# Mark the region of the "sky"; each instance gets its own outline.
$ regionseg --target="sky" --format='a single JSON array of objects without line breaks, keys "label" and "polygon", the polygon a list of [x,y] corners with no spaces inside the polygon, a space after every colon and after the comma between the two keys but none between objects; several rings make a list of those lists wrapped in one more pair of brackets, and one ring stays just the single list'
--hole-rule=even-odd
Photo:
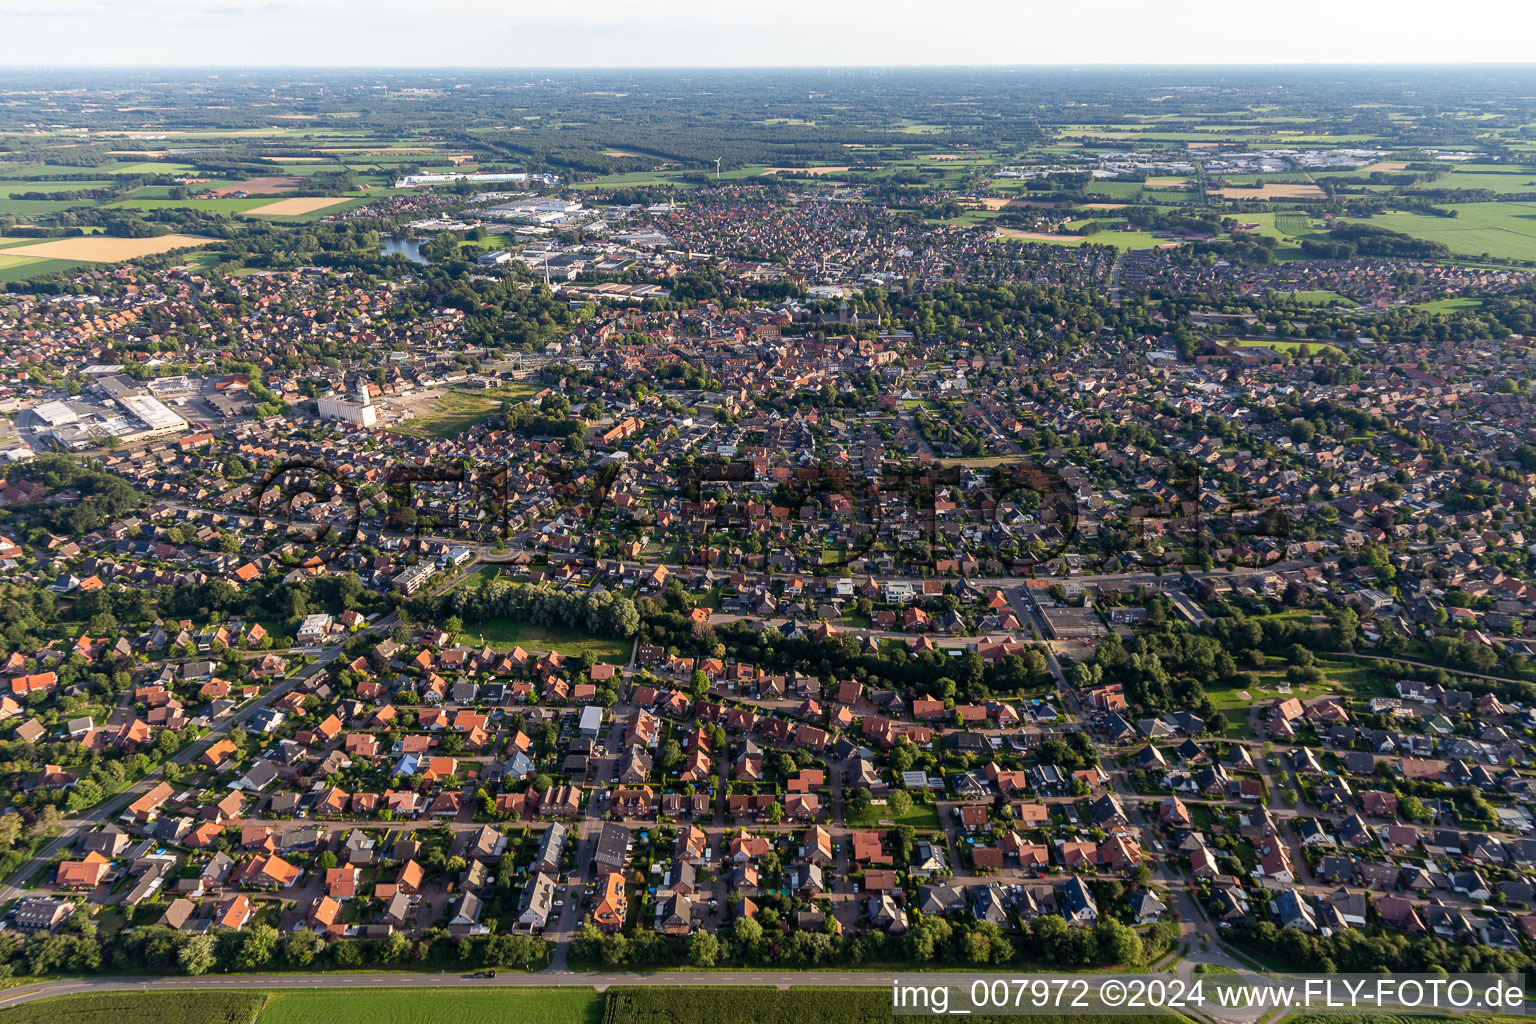
[{"label": "sky", "polygon": [[660,67],[1140,64],[1519,62],[1536,61],[1536,0],[1232,0],[1214,3],[1191,0],[776,0],[772,3],[711,0],[587,0],[560,4],[478,0],[0,0],[0,65],[490,67]]}]

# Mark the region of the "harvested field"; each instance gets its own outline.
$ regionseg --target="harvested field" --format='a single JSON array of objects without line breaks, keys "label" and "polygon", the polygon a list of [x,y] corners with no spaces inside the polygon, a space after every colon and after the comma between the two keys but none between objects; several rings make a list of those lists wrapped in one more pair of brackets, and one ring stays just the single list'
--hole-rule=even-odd
[{"label": "harvested field", "polygon": [[606,150],[601,153],[602,155],[614,158],[642,158],[644,154],[621,150]]},{"label": "harvested field", "polygon": [[1250,187],[1229,186],[1221,189],[1211,189],[1211,194],[1234,200],[1311,199],[1325,199],[1326,195],[1318,185],[1307,183],[1281,183]]},{"label": "harvested field", "polygon": [[227,185],[215,190],[214,194],[218,196],[227,196],[239,193],[250,195],[263,195],[276,194],[300,187],[303,183],[303,178],[288,176],[267,176],[251,178],[241,182]]},{"label": "harvested field", "polygon": [[1354,174],[1367,174],[1375,172],[1381,172],[1388,173],[1405,171],[1408,165],[1406,161],[1381,161],[1357,168],[1349,173]]},{"label": "harvested field", "polygon": [[273,202],[248,211],[247,216],[300,216],[320,211],[347,201],[346,197],[294,197]]},{"label": "harvested field", "polygon": [[1079,208],[1097,210],[1113,210],[1124,209],[1127,204],[1121,203],[1097,202],[1091,203],[1079,204]]},{"label": "harvested field", "polygon": [[181,248],[202,246],[214,243],[217,239],[189,235],[174,234],[157,237],[139,238],[120,238],[101,236],[53,239],[6,249],[6,256],[38,257],[93,262],[113,262],[133,259]]},{"label": "harvested field", "polygon": [[1144,183],[1147,188],[1174,188],[1190,186],[1195,183],[1190,179],[1177,177],[1148,177]]}]

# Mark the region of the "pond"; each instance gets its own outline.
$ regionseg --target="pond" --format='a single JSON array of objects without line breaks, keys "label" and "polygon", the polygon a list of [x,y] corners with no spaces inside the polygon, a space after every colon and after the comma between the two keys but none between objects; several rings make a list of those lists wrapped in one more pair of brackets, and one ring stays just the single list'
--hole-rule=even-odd
[{"label": "pond", "polygon": [[422,254],[422,244],[421,240],[383,236],[381,240],[381,246],[380,251],[382,255],[401,255],[413,262],[425,265],[432,262]]}]

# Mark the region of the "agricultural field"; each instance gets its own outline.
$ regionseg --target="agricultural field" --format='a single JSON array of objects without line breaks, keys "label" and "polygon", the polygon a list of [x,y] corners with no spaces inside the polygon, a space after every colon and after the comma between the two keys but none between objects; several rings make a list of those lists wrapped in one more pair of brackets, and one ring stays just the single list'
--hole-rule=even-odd
[{"label": "agricultural field", "polygon": [[197,236],[172,234],[145,238],[120,238],[104,236],[94,236],[40,240],[29,244],[8,247],[2,251],[5,257],[41,258],[88,262],[118,262],[166,252],[176,249],[206,246],[218,240]]},{"label": "agricultural field", "polygon": [[1252,186],[1229,186],[1218,189],[1210,189],[1209,194],[1232,200],[1318,200],[1325,199],[1326,195],[1319,186],[1314,184],[1280,183],[1267,183],[1262,185]]},{"label": "agricultural field", "polygon": [[[1409,187],[1406,191],[1474,189],[1485,190],[1503,195],[1527,193],[1536,193],[1536,168],[1508,168],[1496,171],[1459,168],[1451,173],[1436,180],[1418,183]],[[1490,165],[1477,165],[1485,168]]]},{"label": "agricultural field", "polygon": [[[891,995],[888,987],[819,987],[784,990],[761,988],[616,988],[610,991],[605,1024],[805,1024],[816,1020],[841,1024],[887,1024],[892,1018]],[[1092,1016],[1058,1016],[1030,1014],[1031,1019],[1043,1024],[1148,1024],[1152,1021],[1181,1022],[1188,1020],[1175,1014],[1122,1017]],[[1016,1018],[973,1016],[970,1020],[992,1024]]]},{"label": "agricultural field", "polygon": [[348,201],[346,198],[330,197],[295,197],[276,201],[249,211],[247,215],[260,217],[279,216],[288,217],[303,216],[329,210]]},{"label": "agricultural field", "polygon": [[541,1024],[599,1024],[603,1018],[604,997],[586,988],[557,989],[410,989],[321,990],[271,993],[255,1024],[324,1024],[344,1020],[398,1024],[516,1024],[537,1021]]},{"label": "agricultural field", "polygon": [[50,274],[74,269],[86,265],[79,261],[11,256],[0,251],[0,283],[9,283],[29,280]]},{"label": "agricultural field", "polygon": [[603,176],[592,180],[573,182],[572,187],[576,189],[592,189],[626,187],[643,187],[662,186],[689,189],[698,187],[695,183],[679,180],[680,176],[687,174],[696,174],[701,172],[676,170],[678,171],[648,171],[621,173]]},{"label": "agricultural field", "polygon": [[1391,211],[1370,219],[1369,223],[1427,240],[1446,244],[1453,254],[1472,257],[1487,256],[1505,259],[1536,260],[1536,203],[1519,202],[1467,203],[1454,206],[1458,216],[1445,218],[1415,213]]},{"label": "agricultural field", "polygon": [[222,196],[238,192],[251,196],[269,194],[277,194],[300,187],[303,183],[302,178],[284,175],[249,178],[242,181],[222,186],[214,190],[214,194]]},{"label": "agricultural field", "polygon": [[114,208],[148,211],[172,209],[193,209],[211,213],[236,214],[258,209],[275,201],[272,196],[254,196],[256,197],[204,199],[134,198],[113,204]]},{"label": "agricultural field", "polygon": [[252,1024],[266,997],[255,992],[122,992],[63,996],[0,1010],[0,1024],[99,1024],[104,1021],[120,1024]]}]

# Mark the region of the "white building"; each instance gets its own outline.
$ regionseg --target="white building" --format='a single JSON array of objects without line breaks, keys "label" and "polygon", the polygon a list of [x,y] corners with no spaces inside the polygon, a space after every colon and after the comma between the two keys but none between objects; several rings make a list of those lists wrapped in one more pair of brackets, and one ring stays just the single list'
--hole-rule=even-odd
[{"label": "white building", "polygon": [[145,425],[144,435],[150,435],[177,432],[188,428],[188,421],[158,399],[147,395],[125,395],[118,399],[119,404],[134,418]]},{"label": "white building", "polygon": [[366,381],[359,379],[354,390],[354,395],[350,398],[334,395],[323,396],[317,400],[317,411],[322,419],[344,422],[361,427],[371,427],[377,422],[377,409],[373,406]]},{"label": "white building", "polygon": [[78,415],[65,403],[57,401],[50,401],[37,406],[32,410],[35,416],[49,427],[58,427],[72,424],[78,421]]},{"label": "white building", "polygon": [[333,622],[332,616],[324,613],[318,613],[307,616],[303,621],[296,634],[296,640],[300,643],[316,643],[322,641],[329,635]]}]

